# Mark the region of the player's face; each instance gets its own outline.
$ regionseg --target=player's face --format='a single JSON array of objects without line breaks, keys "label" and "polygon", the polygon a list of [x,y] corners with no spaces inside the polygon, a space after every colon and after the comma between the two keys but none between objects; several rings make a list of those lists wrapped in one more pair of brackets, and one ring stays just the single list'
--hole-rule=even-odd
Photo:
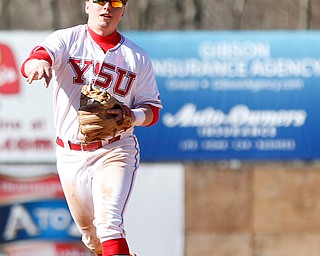
[{"label": "player's face", "polygon": [[85,9],[88,16],[88,23],[89,27],[97,33],[104,36],[112,34],[116,29],[118,24],[124,15],[125,9],[124,5],[122,5],[117,1],[106,1],[86,0],[86,5]]}]

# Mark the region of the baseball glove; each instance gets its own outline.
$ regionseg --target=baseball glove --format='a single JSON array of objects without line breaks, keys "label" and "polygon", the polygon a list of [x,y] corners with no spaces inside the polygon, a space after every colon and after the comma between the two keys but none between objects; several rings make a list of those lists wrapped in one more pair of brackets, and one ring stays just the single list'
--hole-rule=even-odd
[{"label": "baseball glove", "polygon": [[[119,101],[104,89],[90,84],[91,85],[83,85],[81,92],[80,103],[80,107],[78,110],[79,127],[79,131],[84,135],[83,142],[88,143],[105,139],[109,137],[114,138],[117,132],[121,131],[126,130],[132,126],[132,113],[130,109],[125,105]],[[105,112],[109,109],[121,109],[122,113],[122,119],[117,122],[114,116]]]}]

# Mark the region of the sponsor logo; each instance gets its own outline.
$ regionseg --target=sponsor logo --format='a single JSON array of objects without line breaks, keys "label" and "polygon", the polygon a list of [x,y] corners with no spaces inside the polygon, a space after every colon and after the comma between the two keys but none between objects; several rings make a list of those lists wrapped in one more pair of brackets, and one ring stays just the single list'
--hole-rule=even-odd
[{"label": "sponsor logo", "polygon": [[7,246],[1,250],[1,244],[0,247],[0,256],[33,256],[37,255],[54,256],[92,256],[93,254],[83,245],[79,243],[74,243],[52,242],[45,242],[41,240],[37,240],[35,241],[28,241],[28,243],[15,244],[11,244]]},{"label": "sponsor logo", "polygon": [[0,176],[0,192],[1,196],[0,205],[5,203],[10,202],[17,200],[21,201],[22,198],[27,200],[31,198],[31,199],[38,198],[52,198],[50,197],[59,198],[63,198],[63,194],[59,179],[57,175],[47,175],[49,176],[38,177],[34,177],[26,179],[13,178],[13,177]]},{"label": "sponsor logo", "polygon": [[0,251],[16,243],[13,242],[19,242],[28,240],[37,241],[55,242],[59,241],[72,242],[80,242],[80,234],[74,223],[63,195],[62,189],[57,175],[52,174],[41,176],[25,178],[19,178],[4,176],[0,176],[0,194],[4,196],[0,200]]},{"label": "sponsor logo", "polygon": [[18,70],[13,52],[9,47],[9,46],[2,44],[0,44],[0,94],[16,94],[20,92],[20,88],[19,75]]},{"label": "sponsor logo", "polygon": [[296,127],[300,127],[304,125],[307,117],[306,111],[302,109],[294,110],[296,109],[286,109],[274,110],[270,109],[264,110],[251,110],[245,105],[236,105],[227,113],[226,113],[219,109],[215,109],[211,107],[208,107],[200,111],[195,104],[189,103],[181,107],[181,108],[176,114],[166,113],[164,114],[163,119],[164,124],[168,127],[198,127],[219,126],[226,125],[234,127],[248,126],[253,127],[287,127],[291,126]]},{"label": "sponsor logo", "polygon": [[0,206],[1,215],[0,226],[0,245],[7,243],[17,241],[43,239],[41,240],[54,241],[60,240],[67,241],[79,241],[80,234],[77,229],[73,221],[66,203],[64,199],[60,198],[54,199],[45,199],[37,201],[36,200],[27,202],[13,202],[10,204],[4,206]]}]

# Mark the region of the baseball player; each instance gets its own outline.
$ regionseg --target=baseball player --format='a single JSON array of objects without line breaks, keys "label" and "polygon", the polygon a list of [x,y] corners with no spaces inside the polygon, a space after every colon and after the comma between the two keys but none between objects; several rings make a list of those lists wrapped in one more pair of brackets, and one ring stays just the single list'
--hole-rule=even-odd
[{"label": "baseball player", "polygon": [[[127,0],[85,0],[85,11],[88,16],[87,24],[80,25],[56,31],[51,34],[39,45],[34,48],[21,67],[22,75],[27,78],[27,82],[31,83],[35,80],[43,79],[45,87],[53,86],[54,120],[56,129],[57,143],[56,153],[57,161],[57,169],[69,208],[75,222],[82,236],[83,243],[92,251],[99,255],[105,256],[118,255],[131,255],[127,241],[124,226],[124,213],[133,187],[140,158],[140,153],[137,139],[134,134],[134,126],[151,126],[157,122],[162,105],[160,100],[151,62],[145,51],[118,32],[117,26],[124,15]],[[119,132],[114,136],[91,143],[82,143],[83,135],[79,130],[77,111],[79,109],[81,85],[92,83],[106,90],[129,108],[132,116],[132,126],[128,129]],[[111,109],[108,113],[113,115],[117,121],[121,121],[123,114],[121,109]]]}]

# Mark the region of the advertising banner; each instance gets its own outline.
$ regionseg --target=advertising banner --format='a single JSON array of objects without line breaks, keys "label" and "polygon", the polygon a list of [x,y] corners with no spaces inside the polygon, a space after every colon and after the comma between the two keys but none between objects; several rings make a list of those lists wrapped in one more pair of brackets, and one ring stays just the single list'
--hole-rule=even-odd
[{"label": "advertising banner", "polygon": [[164,107],[160,122],[149,130],[137,129],[142,148],[142,156],[143,160],[160,161],[235,159],[313,159],[320,157],[320,99],[320,91],[318,87],[320,82],[320,34],[316,32],[271,32],[205,32],[168,32],[129,34],[128,36],[145,47],[149,52],[153,61]]},{"label": "advertising banner", "polygon": [[[13,165],[0,165],[0,256],[94,256],[82,243],[80,235],[72,219],[66,204],[54,165]],[[125,226],[127,239],[131,249],[139,256],[184,256],[184,250],[184,175],[184,168],[182,164],[142,164],[138,171],[133,192],[125,214]]]},{"label": "advertising banner", "polygon": [[[316,31],[192,31],[188,32],[170,31],[161,32],[123,32],[126,36],[148,51],[154,65],[156,76],[164,107],[157,125],[147,128],[136,128],[142,150],[141,161],[194,161],[228,159],[261,160],[298,159],[317,159],[320,155],[319,141],[320,137],[319,99],[320,93],[318,89],[320,74],[320,33]],[[2,32],[0,36],[0,162],[55,162],[54,129],[52,111],[51,88],[45,89],[41,80],[29,86],[19,72],[19,68],[32,47],[43,40],[50,32]],[[24,41],[23,45],[18,41],[23,35]]]},{"label": "advertising banner", "polygon": [[42,81],[37,81],[30,85],[26,83],[26,79],[20,74],[20,68],[23,62],[33,47],[44,39],[50,33],[46,32],[1,32],[0,35],[0,163],[14,163],[33,162],[38,163],[51,162],[55,162],[55,148],[54,139],[55,135],[54,128],[52,108],[52,92],[51,88],[45,89]]},{"label": "advertising banner", "polygon": [[41,169],[35,168],[42,172],[42,175],[28,176],[24,176],[23,172],[31,173],[35,171],[29,167],[23,169],[16,167],[16,171],[9,170],[17,176],[0,174],[0,211],[1,215],[0,222],[0,255],[12,256],[29,255],[44,255],[48,256],[71,255],[93,255],[82,245],[80,234],[73,221],[64,198],[57,173],[46,173],[46,168]]}]

